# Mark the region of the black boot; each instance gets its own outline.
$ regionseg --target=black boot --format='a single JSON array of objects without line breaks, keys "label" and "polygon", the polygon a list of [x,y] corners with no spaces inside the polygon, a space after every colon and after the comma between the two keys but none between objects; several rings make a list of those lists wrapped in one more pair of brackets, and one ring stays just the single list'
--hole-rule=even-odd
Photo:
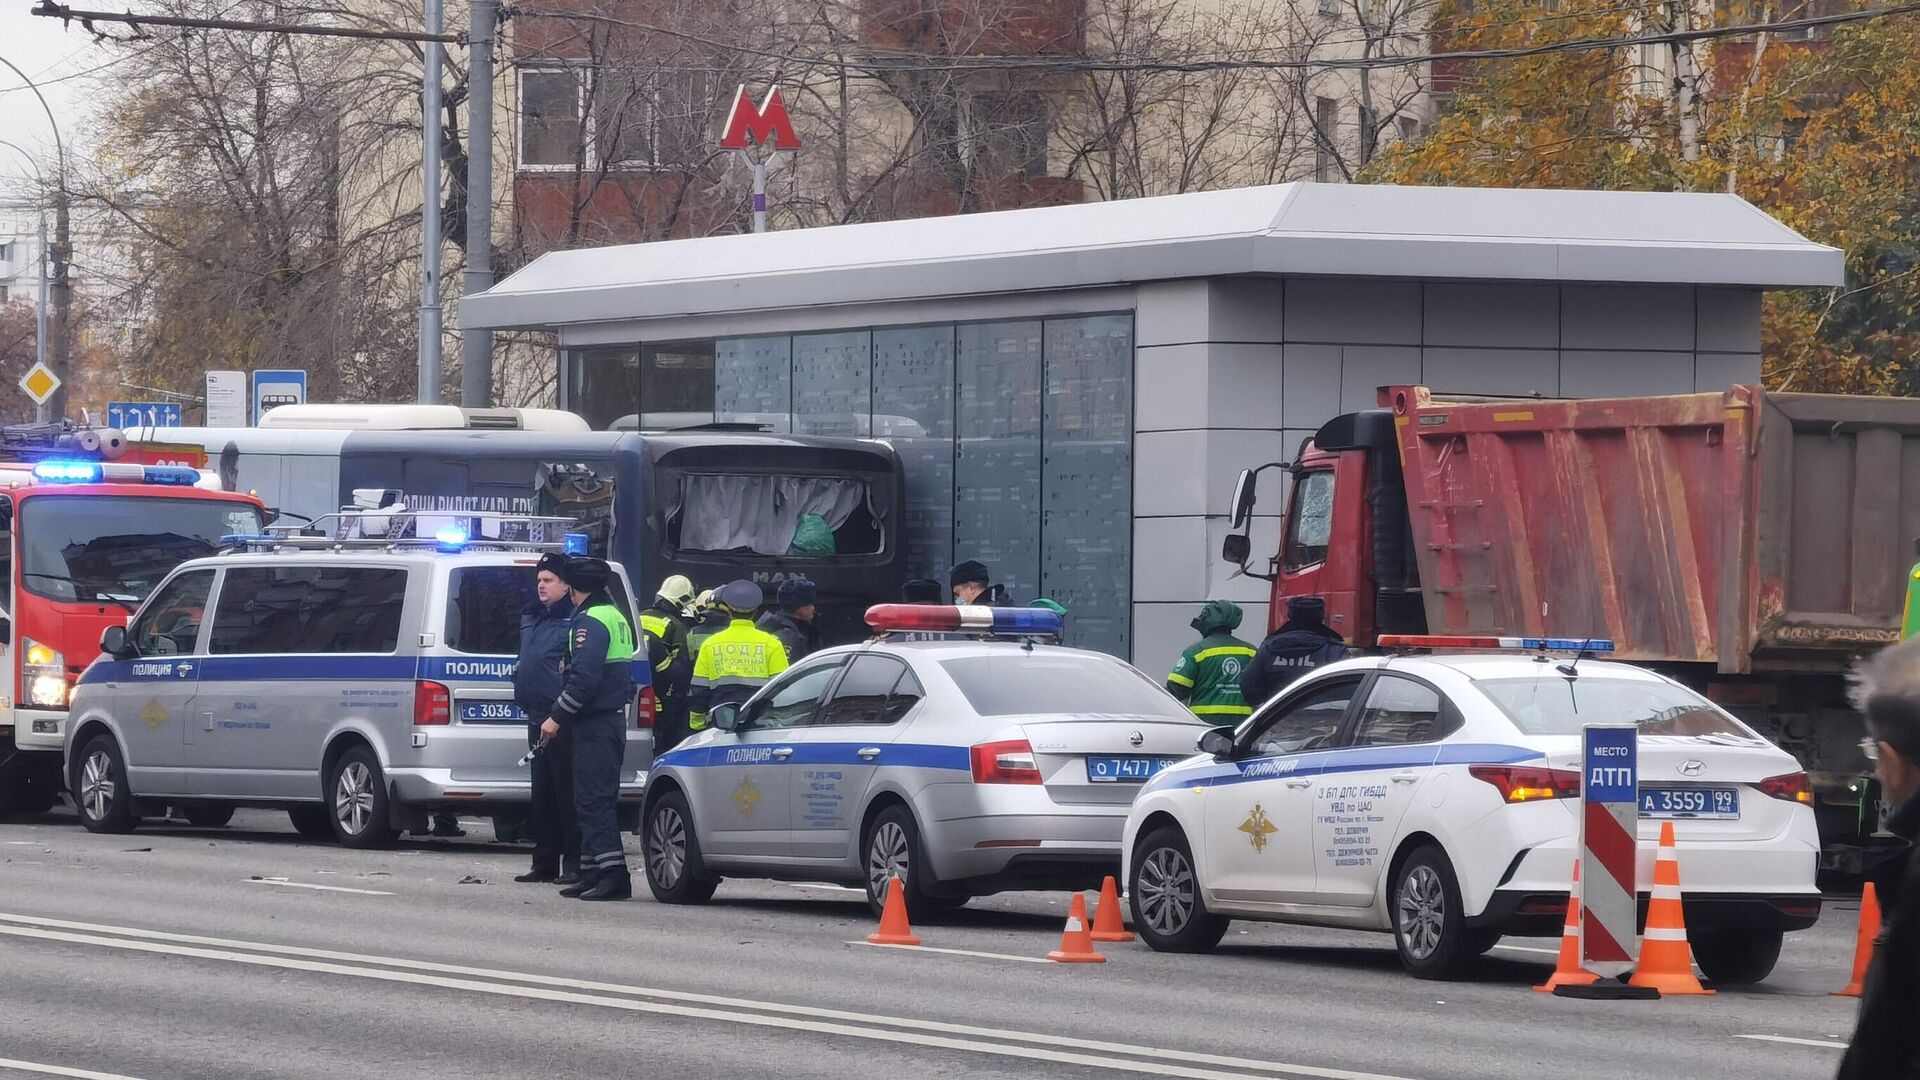
[{"label": "black boot", "polygon": [[520,883],[551,883],[557,881],[558,875],[556,869],[535,865],[528,873],[516,876],[513,880]]},{"label": "black boot", "polygon": [[578,880],[559,891],[560,896],[568,898],[577,898],[593,888],[597,883],[595,878],[576,875]]},{"label": "black boot", "polygon": [[591,888],[578,894],[579,899],[589,901],[598,901],[625,900],[633,897],[631,875],[623,871],[602,873]]}]

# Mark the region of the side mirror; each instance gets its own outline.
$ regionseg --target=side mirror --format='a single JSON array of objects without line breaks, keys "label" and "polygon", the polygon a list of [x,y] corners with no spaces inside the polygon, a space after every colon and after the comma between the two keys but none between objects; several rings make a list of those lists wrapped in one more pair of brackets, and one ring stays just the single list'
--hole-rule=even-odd
[{"label": "side mirror", "polygon": [[1222,541],[1222,559],[1233,565],[1244,567],[1251,555],[1250,537],[1244,533],[1230,533]]},{"label": "side mirror", "polygon": [[1221,727],[1209,730],[1199,738],[1197,747],[1200,752],[1207,754],[1218,760],[1226,760],[1232,756],[1234,748],[1233,728]]},{"label": "side mirror", "polygon": [[1256,470],[1242,470],[1236,481],[1230,505],[1230,526],[1235,530],[1244,529],[1250,517],[1256,498]]},{"label": "side mirror", "polygon": [[732,732],[740,729],[740,705],[735,703],[724,703],[710,707],[708,714],[708,721],[710,726],[722,731]]},{"label": "side mirror", "polygon": [[113,625],[105,629],[101,641],[101,648],[103,652],[116,659],[121,659],[130,654],[128,643],[126,628],[120,625]]}]

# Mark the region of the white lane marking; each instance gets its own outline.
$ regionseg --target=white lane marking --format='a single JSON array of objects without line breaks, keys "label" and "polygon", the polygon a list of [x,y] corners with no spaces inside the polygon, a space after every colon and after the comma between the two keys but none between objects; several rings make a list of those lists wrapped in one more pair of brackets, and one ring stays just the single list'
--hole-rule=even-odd
[{"label": "white lane marking", "polygon": [[86,1080],[137,1080],[124,1075],[67,1067],[0,1058],[0,1069],[5,1069]]},{"label": "white lane marking", "polygon": [[1559,950],[1546,948],[1500,944],[1495,947],[1501,950],[1523,952],[1553,956],[1558,957]]},{"label": "white lane marking", "polygon": [[1045,958],[926,946],[922,945],[886,944],[855,940],[846,943],[850,945],[887,949],[972,957],[1042,964],[1051,964],[1054,962]]},{"label": "white lane marking", "polygon": [[257,877],[247,879],[249,883],[261,885],[308,889],[313,890],[376,896],[392,896],[392,892],[313,883],[294,882],[283,878],[264,878]]},{"label": "white lane marking", "polygon": [[[0,934],[61,940],[151,952],[199,955],[237,962],[383,978],[505,994],[523,993],[552,1000],[575,1000],[621,1008],[772,1026],[800,1025],[799,1030],[816,1030],[896,1042],[914,1042],[1016,1056],[1045,1053],[1025,1047],[1006,1047],[1005,1040],[1167,1061],[1216,1065],[1325,1080],[1400,1080],[1404,1078],[1332,1068],[1277,1063],[1227,1056],[951,1023],[657,989],[290,946],[284,946],[2,913],[0,921]],[[407,972],[306,963],[273,955],[341,960],[423,972],[438,972],[532,984],[522,987],[411,975]],[[1104,1058],[1087,1059],[1104,1067],[1224,1080],[1245,1080],[1247,1074],[1206,1072],[1169,1065],[1146,1066]],[[781,1016],[743,1017],[741,1008],[906,1029],[913,1033],[883,1031],[829,1023],[817,1024]],[[659,1004],[536,990],[533,986],[568,987],[661,999]],[[189,942],[267,954],[183,949],[162,942]],[[920,1031],[1001,1040],[996,1044],[916,1036]],[[112,937],[60,933],[38,927],[65,927],[116,935]],[[716,1006],[712,1010],[688,1008],[689,1002]],[[1081,1055],[1063,1055],[1064,1061]]]},{"label": "white lane marking", "polygon": [[12,846],[42,846],[42,843],[37,841],[5,841],[6,844]]},{"label": "white lane marking", "polygon": [[1844,1050],[1848,1048],[1848,1043],[1773,1035],[1753,1034],[1740,1034],[1732,1037],[1742,1039]]}]

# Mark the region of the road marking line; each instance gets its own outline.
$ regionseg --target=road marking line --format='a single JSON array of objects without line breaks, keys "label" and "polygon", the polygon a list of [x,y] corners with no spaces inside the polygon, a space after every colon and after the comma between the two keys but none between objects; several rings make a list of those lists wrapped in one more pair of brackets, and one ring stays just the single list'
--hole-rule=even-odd
[{"label": "road marking line", "polygon": [[[1401,1078],[1341,1069],[1288,1064],[1071,1037],[682,992],[315,949],[230,940],[2,913],[0,927],[0,934],[177,955],[471,990],[478,992],[604,1005],[608,1007],[931,1046],[1208,1080],[1267,1080],[1275,1075],[1334,1080],[1405,1080]],[[1232,1073],[1036,1049],[1042,1045],[1166,1061],[1258,1070]],[[661,999],[657,1003],[541,989],[548,986],[580,988]],[[418,974],[414,971],[461,974],[533,985],[513,986]],[[295,957],[317,957],[407,969],[398,971],[311,962]],[[119,936],[65,933],[41,927],[67,927]],[[209,951],[168,944],[177,941],[225,947]],[[909,1029],[892,1031],[850,1026],[855,1023]],[[793,1016],[743,1015],[741,1008]],[[798,1019],[804,1016],[848,1023],[827,1023]],[[943,1037],[950,1035],[970,1036],[995,1042]],[[1009,1045],[1009,1040],[1034,1044],[1026,1047]],[[689,1007],[691,1003],[716,1006],[711,1009]],[[235,948],[258,950],[254,953],[230,951]]]},{"label": "road marking line", "polygon": [[123,1075],[61,1066],[36,1063],[0,1058],[0,1069],[5,1069],[86,1080],[137,1080]]},{"label": "road marking line", "polygon": [[308,889],[313,890],[376,896],[390,896],[395,894],[391,892],[313,883],[294,882],[283,878],[262,878],[256,877],[247,879],[249,883],[261,885]]},{"label": "road marking line", "polygon": [[1844,1050],[1848,1047],[1848,1043],[1773,1035],[1741,1034],[1732,1037],[1742,1039]]},{"label": "road marking line", "polygon": [[892,944],[875,943],[862,940],[853,940],[846,944],[868,947],[992,959],[1043,964],[1051,964],[1054,962],[1044,958],[918,945]]},{"label": "road marking line", "polygon": [[1546,948],[1500,944],[1496,946],[1497,949],[1547,955],[1557,957],[1559,950]]}]

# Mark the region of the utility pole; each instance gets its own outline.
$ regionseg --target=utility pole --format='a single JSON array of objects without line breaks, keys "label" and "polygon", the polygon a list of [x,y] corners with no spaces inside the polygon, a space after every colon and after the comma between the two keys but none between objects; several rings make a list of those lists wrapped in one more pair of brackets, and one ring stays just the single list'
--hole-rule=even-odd
[{"label": "utility pole", "polygon": [[[422,228],[423,274],[420,311],[417,401],[426,404],[439,404],[441,399],[442,319],[440,288],[441,259],[442,45],[435,40],[424,44],[423,101],[423,179]],[[425,9],[428,34],[438,35],[443,32],[442,0],[426,0]]]},{"label": "utility pole", "polygon": [[[492,46],[497,7],[496,0],[470,0],[468,99],[469,105],[469,137],[466,200],[466,226],[467,246],[462,294],[463,300],[491,288],[492,163],[493,79]],[[486,408],[492,404],[493,340],[491,329],[468,327],[462,336],[462,404],[471,408]]]},{"label": "utility pole", "polygon": [[[12,62],[0,56],[0,64],[13,71],[34,94],[46,114],[54,136],[57,155],[55,199],[55,231],[53,247],[42,246],[43,258],[52,258],[52,283],[54,318],[50,368],[59,380],[59,386],[46,404],[48,412],[56,418],[65,418],[71,376],[69,320],[71,308],[71,282],[70,278],[71,242],[66,161],[63,142],[55,116],[36,83]],[[47,289],[42,285],[43,307]],[[46,340],[43,315],[42,341]]]}]

